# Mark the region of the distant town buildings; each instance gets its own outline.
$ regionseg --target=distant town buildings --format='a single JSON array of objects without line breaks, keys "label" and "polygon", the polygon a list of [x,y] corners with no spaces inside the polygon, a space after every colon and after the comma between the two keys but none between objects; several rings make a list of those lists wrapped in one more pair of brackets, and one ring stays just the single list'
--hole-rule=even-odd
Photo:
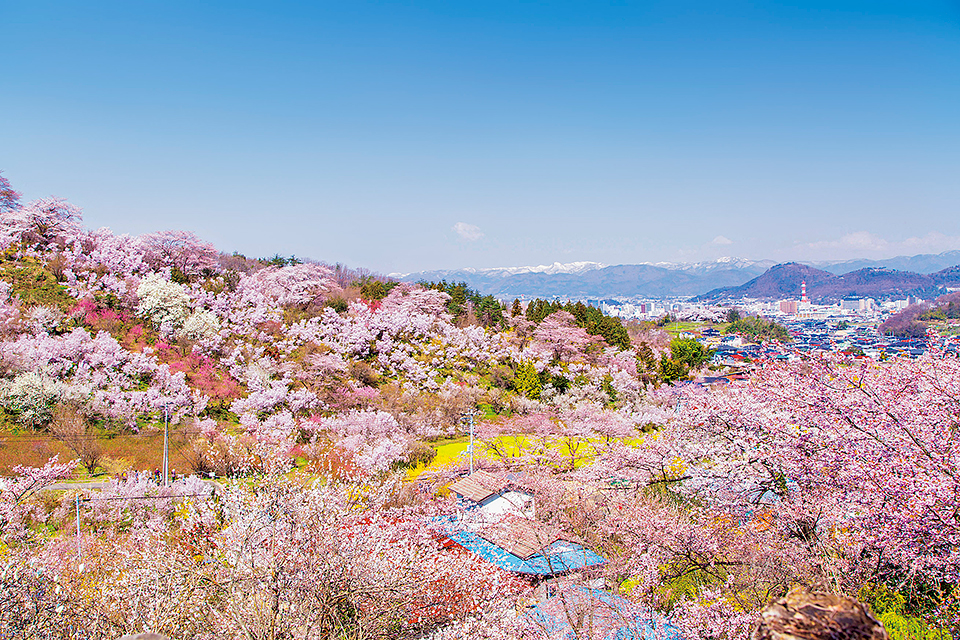
[{"label": "distant town buildings", "polygon": [[680,320],[706,320],[721,321],[729,307],[734,307],[748,314],[758,315],[781,321],[794,320],[841,320],[878,322],[910,305],[920,303],[921,299],[911,296],[898,300],[878,300],[868,297],[847,297],[837,302],[826,304],[816,304],[809,297],[805,280],[800,282],[800,298],[769,300],[743,299],[723,304],[700,302],[684,297],[668,297],[660,299],[643,298],[589,299],[585,301],[588,305],[598,308],[606,314],[624,319],[657,320],[668,314]]}]

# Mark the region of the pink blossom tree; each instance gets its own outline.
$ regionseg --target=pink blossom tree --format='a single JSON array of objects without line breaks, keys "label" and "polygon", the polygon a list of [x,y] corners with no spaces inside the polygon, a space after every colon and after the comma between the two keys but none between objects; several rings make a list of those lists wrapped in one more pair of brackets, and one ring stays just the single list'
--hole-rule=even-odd
[{"label": "pink blossom tree", "polygon": [[55,245],[64,247],[73,242],[81,232],[80,222],[82,215],[80,208],[61,199],[50,197],[30,202],[26,205],[3,212],[1,236],[6,238],[6,242],[22,242],[37,250],[44,250]]},{"label": "pink blossom tree", "polygon": [[53,457],[42,467],[36,468],[19,466],[14,469],[17,476],[10,478],[0,478],[0,541],[23,537],[29,533],[29,515],[33,511],[28,503],[30,498],[51,484],[69,477],[76,466],[76,462],[59,463],[57,457]]},{"label": "pink blossom tree", "polygon": [[393,462],[404,458],[408,444],[407,436],[393,416],[383,411],[359,410],[322,420],[321,426],[337,437],[337,447],[353,453],[355,463],[367,472],[382,472],[388,469]]},{"label": "pink blossom tree", "polygon": [[547,346],[556,361],[567,361],[579,354],[590,345],[597,344],[600,339],[587,333],[584,329],[576,326],[575,318],[569,313],[565,311],[559,311],[552,314],[543,320],[534,332],[534,339]]},{"label": "pink blossom tree", "polygon": [[189,231],[163,231],[144,235],[140,239],[146,260],[154,269],[173,268],[187,276],[196,276],[208,271],[218,271],[218,253],[214,245],[202,240]]}]

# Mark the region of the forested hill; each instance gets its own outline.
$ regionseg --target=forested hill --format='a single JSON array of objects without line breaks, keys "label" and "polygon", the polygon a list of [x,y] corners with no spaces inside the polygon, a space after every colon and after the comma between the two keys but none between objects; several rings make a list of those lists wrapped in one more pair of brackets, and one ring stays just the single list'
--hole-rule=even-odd
[{"label": "forested hill", "polygon": [[901,298],[909,295],[921,297],[934,297],[943,292],[943,287],[952,286],[960,279],[960,267],[951,267],[929,275],[883,268],[865,268],[838,275],[806,265],[797,263],[775,265],[765,273],[740,286],[715,289],[697,298],[703,301],[717,301],[747,298],[772,300],[789,298],[796,299],[801,296],[801,283],[806,281],[808,297],[815,302],[835,302],[846,297]]}]

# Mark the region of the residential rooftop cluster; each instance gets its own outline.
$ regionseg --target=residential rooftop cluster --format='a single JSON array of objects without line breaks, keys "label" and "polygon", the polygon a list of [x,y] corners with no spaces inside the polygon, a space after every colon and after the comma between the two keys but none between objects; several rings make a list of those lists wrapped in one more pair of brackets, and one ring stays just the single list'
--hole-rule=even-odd
[{"label": "residential rooftop cluster", "polygon": [[[535,595],[517,615],[524,616],[536,627],[548,632],[549,637],[573,637],[567,615],[573,601],[588,601],[592,614],[607,611],[612,622],[614,637],[652,637],[654,622],[619,595],[608,591],[599,570],[606,560],[588,548],[574,535],[542,523],[537,519],[533,492],[523,487],[521,475],[513,474],[494,474],[481,469],[457,479],[449,488],[457,500],[457,512],[437,518],[435,523],[445,545],[464,549],[533,587]],[[682,640],[678,630],[671,625],[660,625],[659,636],[670,640]]]}]

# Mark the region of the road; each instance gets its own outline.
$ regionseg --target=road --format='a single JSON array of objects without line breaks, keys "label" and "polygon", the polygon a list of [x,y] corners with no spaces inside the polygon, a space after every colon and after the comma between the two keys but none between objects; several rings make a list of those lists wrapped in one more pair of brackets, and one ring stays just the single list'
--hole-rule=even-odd
[{"label": "road", "polygon": [[[47,491],[58,490],[85,489],[103,490],[110,481],[99,481],[97,482],[61,482],[48,485],[42,489]],[[202,480],[203,484],[210,486],[215,493],[221,492],[224,488],[219,484],[210,480]]]}]

